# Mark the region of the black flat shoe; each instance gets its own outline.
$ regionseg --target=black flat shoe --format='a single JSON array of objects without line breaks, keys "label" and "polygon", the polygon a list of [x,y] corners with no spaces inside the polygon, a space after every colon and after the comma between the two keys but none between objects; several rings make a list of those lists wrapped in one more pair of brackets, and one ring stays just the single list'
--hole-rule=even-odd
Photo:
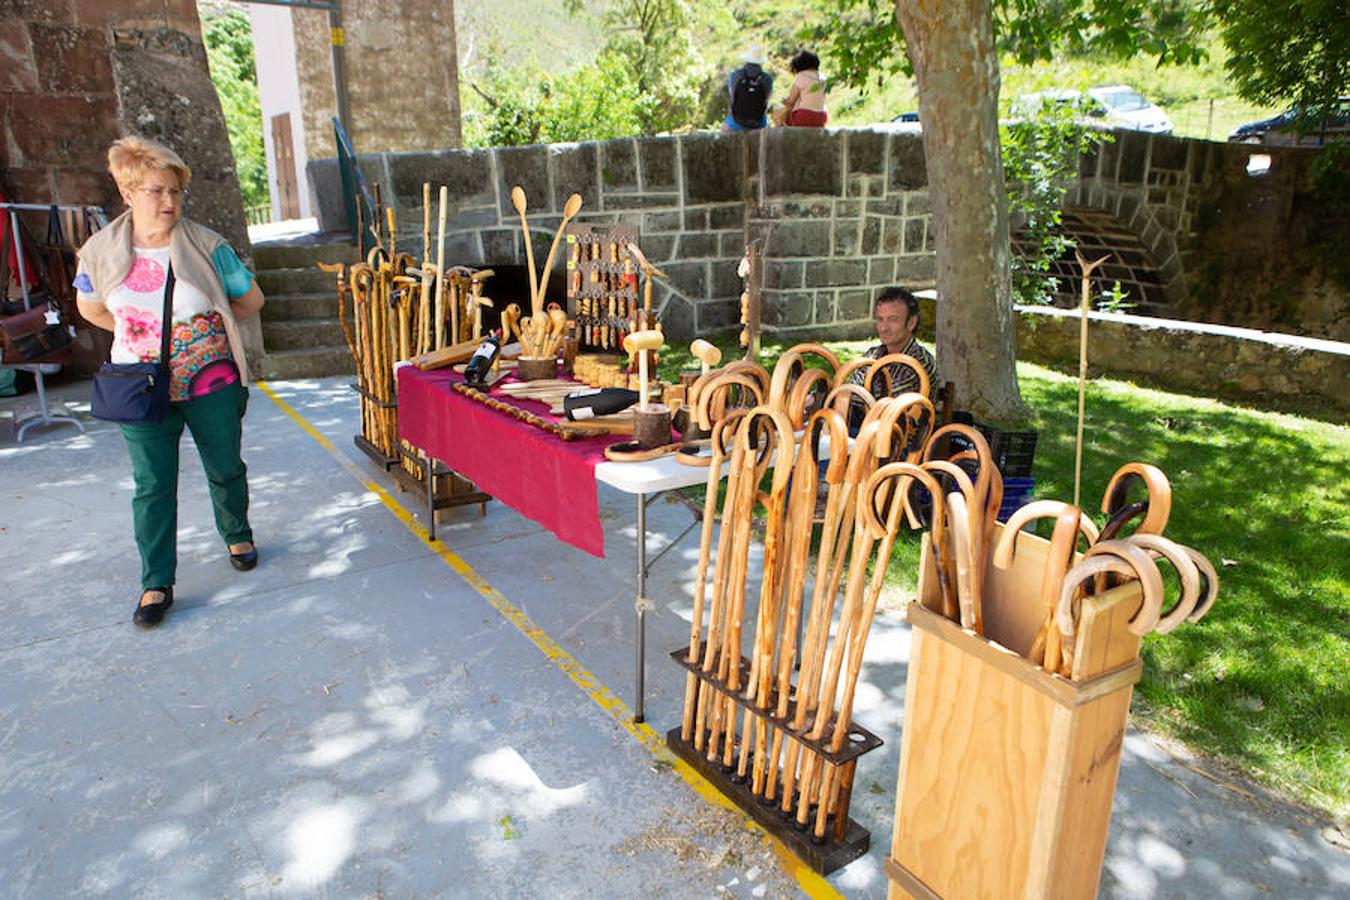
[{"label": "black flat shoe", "polygon": [[159,625],[163,620],[165,614],[173,604],[173,586],[148,588],[142,591],[141,597],[150,592],[162,592],[165,598],[157,603],[143,604],[138,603],[133,616],[133,623],[140,627],[148,629]]},{"label": "black flat shoe", "polygon": [[242,553],[230,553],[230,561],[233,567],[239,571],[247,571],[256,567],[258,560],[258,553],[256,545],[253,548]]}]

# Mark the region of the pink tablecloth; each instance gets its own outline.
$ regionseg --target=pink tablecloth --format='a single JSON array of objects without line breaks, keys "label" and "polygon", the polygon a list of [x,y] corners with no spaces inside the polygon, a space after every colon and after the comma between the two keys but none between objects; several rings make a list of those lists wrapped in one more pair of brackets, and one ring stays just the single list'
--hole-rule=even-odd
[{"label": "pink tablecloth", "polygon": [[[594,469],[606,445],[620,439],[609,436],[566,442],[548,432],[499,413],[454,391],[450,385],[463,379],[449,370],[424,372],[408,365],[398,371],[399,436],[442,462],[487,493],[553,532],[559,539],[596,556],[604,557],[604,535],[599,518]],[[492,396],[537,414],[549,415],[545,403]]]}]

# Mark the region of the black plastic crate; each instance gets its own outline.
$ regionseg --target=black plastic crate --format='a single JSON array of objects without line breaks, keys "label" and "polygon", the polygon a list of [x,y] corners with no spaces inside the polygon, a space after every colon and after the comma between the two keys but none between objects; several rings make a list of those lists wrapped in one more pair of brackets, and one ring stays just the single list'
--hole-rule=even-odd
[{"label": "black plastic crate", "polygon": [[1005,477],[1025,478],[1031,477],[1038,434],[1034,431],[1007,432],[977,423],[977,428],[985,437],[996,465]]}]

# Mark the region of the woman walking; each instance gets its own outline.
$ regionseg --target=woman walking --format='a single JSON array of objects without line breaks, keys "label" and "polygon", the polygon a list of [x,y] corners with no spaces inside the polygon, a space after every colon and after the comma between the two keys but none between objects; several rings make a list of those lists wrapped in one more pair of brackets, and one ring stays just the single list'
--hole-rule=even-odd
[{"label": "woman walking", "polygon": [[128,137],[114,142],[108,151],[109,168],[128,209],[81,247],[76,282],[78,309],[86,319],[114,334],[111,358],[114,363],[154,362],[159,359],[166,291],[171,292],[169,411],[161,422],[119,425],[128,446],[135,488],[132,504],[134,534],[141,561],[141,589],[132,621],[145,629],[159,624],[172,604],[176,570],[177,496],[180,439],[185,426],[191,431],[208,480],[216,526],[235,569],[245,571],[255,567],[259,558],[248,519],[247,469],[241,457],[242,420],[247,404],[248,372],[237,322],[259,312],[265,300],[253,277],[221,235],[182,217],[182,202],[192,173],[173,150],[147,139]]}]

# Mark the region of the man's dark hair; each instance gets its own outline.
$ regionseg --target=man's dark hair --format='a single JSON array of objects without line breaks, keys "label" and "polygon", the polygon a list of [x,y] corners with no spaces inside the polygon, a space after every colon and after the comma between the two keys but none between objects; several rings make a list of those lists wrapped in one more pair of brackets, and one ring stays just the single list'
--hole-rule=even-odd
[{"label": "man's dark hair", "polygon": [[901,303],[905,305],[909,318],[919,318],[919,305],[916,296],[904,287],[892,286],[883,289],[874,302],[874,316],[877,307],[885,303]]},{"label": "man's dark hair", "polygon": [[789,65],[790,71],[795,74],[803,71],[818,70],[820,63],[818,56],[810,51],[806,50],[800,50],[794,56]]}]

